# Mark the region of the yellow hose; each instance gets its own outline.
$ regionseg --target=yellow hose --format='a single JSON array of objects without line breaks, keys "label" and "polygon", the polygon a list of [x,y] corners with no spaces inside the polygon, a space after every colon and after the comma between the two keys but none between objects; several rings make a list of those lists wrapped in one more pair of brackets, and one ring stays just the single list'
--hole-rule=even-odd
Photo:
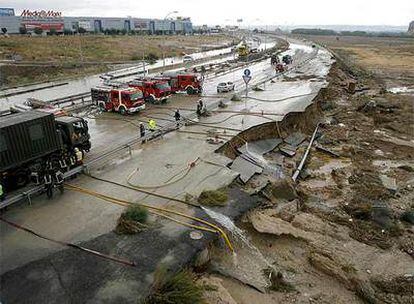
[{"label": "yellow hose", "polygon": [[[220,234],[224,240],[229,249],[234,253],[234,249],[228,237],[224,231],[219,227],[209,222],[199,218],[195,217],[176,211],[164,208],[156,207],[147,204],[137,203],[137,204],[147,208],[153,210],[170,213],[189,219],[202,223],[214,229],[211,229],[206,227],[194,225],[187,223],[174,219],[174,221],[188,227],[194,228],[200,230],[216,233]],[[134,203],[123,200],[109,196],[90,190],[77,186],[69,184],[65,184],[68,188],[76,191],[97,197],[103,200],[108,201],[112,203],[124,206],[129,206],[134,204]],[[173,219],[165,215],[160,215],[170,219]]]}]

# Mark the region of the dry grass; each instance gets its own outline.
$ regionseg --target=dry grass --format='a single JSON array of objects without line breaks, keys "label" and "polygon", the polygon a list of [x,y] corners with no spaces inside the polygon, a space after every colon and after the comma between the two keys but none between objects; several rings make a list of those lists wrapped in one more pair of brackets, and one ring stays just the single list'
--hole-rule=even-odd
[{"label": "dry grass", "polygon": [[117,225],[115,231],[118,234],[134,234],[142,231],[147,229],[148,211],[147,209],[138,205],[133,205],[128,207],[126,211],[123,212],[118,220]]},{"label": "dry grass", "polygon": [[34,37],[13,36],[6,38],[0,36],[0,59],[11,59],[13,55],[20,55],[24,62],[45,64],[45,66],[19,65],[4,65],[0,67],[0,87],[20,85],[34,82],[55,81],[105,72],[111,68],[110,63],[116,63],[136,61],[153,54],[155,58],[169,57],[201,51],[202,47],[212,47],[232,42],[232,38],[223,35],[209,36],[109,36],[87,35],[85,36],[56,36]]},{"label": "dry grass", "polygon": [[228,196],[226,192],[222,190],[204,190],[200,195],[198,198],[198,203],[205,206],[224,206],[226,205],[228,200]]},{"label": "dry grass", "polygon": [[346,57],[362,68],[377,73],[388,73],[401,75],[410,77],[414,77],[414,38],[400,38],[364,37],[342,36],[337,39],[336,36],[309,36],[306,38],[326,46],[342,57]]},{"label": "dry grass", "polygon": [[154,282],[151,287],[150,294],[145,299],[140,302],[142,304],[203,304],[203,287],[196,284],[194,274],[186,269],[174,274],[169,274],[164,268],[160,268],[155,274]]},{"label": "dry grass", "polygon": [[211,36],[105,36],[91,35],[89,36],[62,36],[28,37],[12,36],[8,38],[0,39],[0,59],[9,59],[12,54],[17,54],[21,55],[24,61],[53,62],[103,61],[127,61],[141,59],[143,54],[153,53],[161,58],[164,51],[165,56],[172,56],[179,55],[184,52],[188,53],[200,50],[200,45],[215,45],[233,41],[228,37],[223,35]]}]

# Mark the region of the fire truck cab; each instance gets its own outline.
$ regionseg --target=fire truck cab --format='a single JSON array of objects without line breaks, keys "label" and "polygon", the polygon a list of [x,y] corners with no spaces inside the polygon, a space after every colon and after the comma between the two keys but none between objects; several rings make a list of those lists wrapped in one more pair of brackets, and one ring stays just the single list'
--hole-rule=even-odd
[{"label": "fire truck cab", "polygon": [[129,87],[137,88],[141,90],[143,94],[145,101],[153,103],[163,102],[167,102],[169,97],[171,96],[171,88],[167,81],[141,78],[142,79],[138,78],[128,82]]},{"label": "fire truck cab", "polygon": [[144,97],[142,91],[136,88],[126,87],[115,87],[106,85],[104,86],[98,86],[91,89],[92,100],[98,107],[104,111],[115,111],[120,113],[123,115],[138,112],[145,109],[145,102]]},{"label": "fire truck cab", "polygon": [[203,83],[202,79],[198,74],[188,73],[163,73],[163,75],[153,79],[163,80],[167,81],[171,87],[172,92],[176,93],[177,92],[181,92],[183,91],[190,95],[202,93],[202,83]]}]

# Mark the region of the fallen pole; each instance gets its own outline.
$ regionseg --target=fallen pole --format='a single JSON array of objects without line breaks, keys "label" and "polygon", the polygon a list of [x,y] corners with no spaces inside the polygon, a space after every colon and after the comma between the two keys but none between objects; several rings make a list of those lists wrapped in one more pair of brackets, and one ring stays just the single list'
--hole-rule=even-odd
[{"label": "fallen pole", "polygon": [[314,141],[319,127],[319,123],[318,123],[313,133],[312,137],[308,146],[303,156],[299,165],[293,175],[292,178],[292,179],[295,183],[305,163],[309,153]]}]

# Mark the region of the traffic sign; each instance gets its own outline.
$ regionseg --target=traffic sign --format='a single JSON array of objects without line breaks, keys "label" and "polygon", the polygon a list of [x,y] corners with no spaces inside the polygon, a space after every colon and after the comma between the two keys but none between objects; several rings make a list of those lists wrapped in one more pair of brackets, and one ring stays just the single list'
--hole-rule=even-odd
[{"label": "traffic sign", "polygon": [[244,75],[248,77],[251,75],[251,71],[249,69],[245,69],[244,71]]},{"label": "traffic sign", "polygon": [[249,83],[252,78],[251,76],[243,75],[242,77],[246,85]]}]

